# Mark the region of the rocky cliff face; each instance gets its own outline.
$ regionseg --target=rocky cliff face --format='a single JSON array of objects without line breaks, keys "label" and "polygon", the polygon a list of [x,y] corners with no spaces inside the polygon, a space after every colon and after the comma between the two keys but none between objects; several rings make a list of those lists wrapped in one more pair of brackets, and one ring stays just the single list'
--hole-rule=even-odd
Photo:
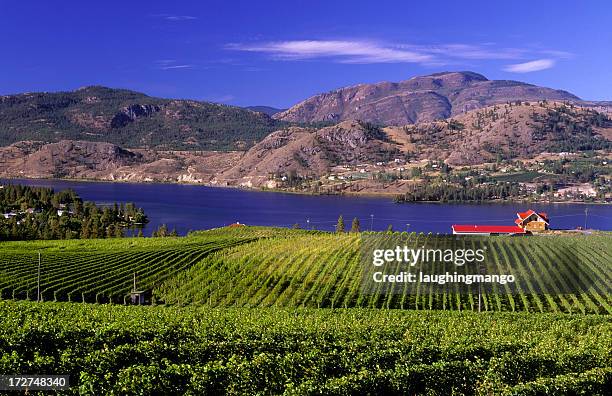
[{"label": "rocky cliff face", "polygon": [[206,183],[216,174],[231,167],[240,158],[240,153],[190,152],[160,152],[149,150],[128,150],[109,143],[64,140],[57,143],[46,144],[42,142],[23,141],[6,147],[0,147],[0,177],[57,178],[91,179],[102,180],[178,182]]},{"label": "rocky cliff face", "polygon": [[123,108],[122,110],[113,117],[110,124],[112,128],[120,128],[125,126],[141,117],[149,117],[160,110],[160,106],[154,105],[149,105],[135,104]]},{"label": "rocky cliff face", "polygon": [[17,176],[21,174],[28,177],[83,177],[94,176],[101,173],[110,173],[114,170],[124,166],[134,165],[142,161],[142,155],[122,148],[113,144],[81,141],[71,141],[65,140],[57,143],[45,144],[38,142],[22,142],[0,149],[0,163],[3,169],[2,173],[12,176]]},{"label": "rocky cliff face", "polygon": [[471,72],[447,72],[412,78],[398,83],[384,82],[373,84],[362,84],[337,90],[314,96],[298,104],[283,112],[274,115],[275,119],[297,122],[309,122],[353,120],[359,120],[386,125],[400,125],[434,121],[494,104],[518,100],[529,101],[546,99],[555,100],[580,101],[578,97],[564,91],[540,87],[516,81],[492,81],[479,74]]},{"label": "rocky cliff face", "polygon": [[218,181],[233,184],[249,183],[253,185],[263,185],[269,176],[275,174],[292,174],[302,177],[312,176],[317,177],[328,172],[331,167],[338,165],[356,165],[360,163],[375,162],[389,159],[394,153],[398,152],[397,145],[387,141],[387,137],[380,129],[354,121],[346,121],[333,126],[322,128],[318,130],[294,127],[278,131],[271,134],[262,141],[246,152],[236,165],[216,177]]}]

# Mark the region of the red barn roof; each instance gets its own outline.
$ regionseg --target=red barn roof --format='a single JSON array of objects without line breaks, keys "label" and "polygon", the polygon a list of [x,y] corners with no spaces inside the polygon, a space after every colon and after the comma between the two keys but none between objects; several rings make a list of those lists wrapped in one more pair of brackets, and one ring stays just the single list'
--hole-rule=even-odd
[{"label": "red barn roof", "polygon": [[524,234],[527,232],[523,228],[516,226],[485,225],[452,225],[452,229],[454,233],[465,233],[484,234],[488,233],[513,234]]},{"label": "red barn roof", "polygon": [[518,212],[517,215],[519,222],[515,221],[517,224],[521,221],[525,219],[534,214],[538,216],[547,223],[549,222],[547,214],[544,212],[539,212],[541,213],[535,212],[536,211],[529,209],[531,210],[529,210],[525,212]]}]

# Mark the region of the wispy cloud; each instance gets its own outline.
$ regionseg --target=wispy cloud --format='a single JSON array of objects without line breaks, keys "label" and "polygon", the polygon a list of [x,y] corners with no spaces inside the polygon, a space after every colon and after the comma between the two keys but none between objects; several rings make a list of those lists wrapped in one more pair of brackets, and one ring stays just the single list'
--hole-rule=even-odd
[{"label": "wispy cloud", "polygon": [[193,65],[189,64],[183,64],[179,65],[172,65],[159,67],[163,70],[182,69],[189,69],[194,67]]},{"label": "wispy cloud", "polygon": [[539,71],[551,68],[555,65],[556,61],[552,59],[540,59],[522,63],[508,65],[502,70],[517,73],[527,73],[532,72]]},{"label": "wispy cloud", "polygon": [[163,19],[169,21],[181,21],[194,20],[198,19],[198,18],[194,16],[184,15],[161,14],[153,14],[155,15],[151,15],[151,17]]},{"label": "wispy cloud", "polygon": [[518,48],[499,46],[494,43],[468,44],[460,43],[421,45],[398,43],[386,43],[364,40],[289,40],[287,41],[273,41],[253,43],[236,43],[228,44],[224,47],[229,50],[242,51],[266,54],[273,60],[291,61],[321,59],[327,59],[333,62],[342,63],[415,63],[433,66],[438,66],[482,60],[482,61],[525,60],[541,57],[546,58],[527,62],[508,65],[503,69],[512,72],[524,73],[539,70],[543,70],[554,66],[557,60],[570,58],[574,55],[568,52],[550,49]]},{"label": "wispy cloud", "polygon": [[176,60],[172,59],[161,59],[163,60],[159,60],[155,61],[156,68],[162,70],[188,69],[192,69],[195,68],[195,65],[191,64],[178,63]]},{"label": "wispy cloud", "polygon": [[497,48],[493,43],[481,44],[479,45],[455,43],[453,44],[431,45],[427,46],[421,45],[402,45],[401,47],[411,48],[416,51],[444,58],[452,58],[472,60],[490,60],[513,59],[521,59],[525,54],[526,50],[517,48]]},{"label": "wispy cloud", "polygon": [[571,53],[571,52],[555,50],[541,50],[540,53],[544,55],[559,59],[570,59],[574,58],[575,54]]},{"label": "wispy cloud", "polygon": [[343,63],[417,63],[430,61],[432,56],[413,51],[381,45],[376,43],[363,41],[310,40],[299,40],[297,41],[283,41],[254,44],[230,44],[225,47],[234,50],[267,53],[276,59],[285,60],[298,60],[322,58],[330,58]]}]

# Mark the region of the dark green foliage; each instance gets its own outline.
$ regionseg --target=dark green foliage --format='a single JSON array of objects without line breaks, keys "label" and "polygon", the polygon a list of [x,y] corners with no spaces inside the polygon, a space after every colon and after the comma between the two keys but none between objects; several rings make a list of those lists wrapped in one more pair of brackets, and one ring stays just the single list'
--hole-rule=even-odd
[{"label": "dark green foliage", "polygon": [[157,230],[156,230],[152,233],[152,237],[174,237],[178,236],[178,235],[175,229],[169,230],[166,224],[163,224],[159,226]]},{"label": "dark green foliage", "polygon": [[340,215],[337,221],[336,228],[336,232],[340,233],[345,232],[345,226],[344,222],[343,217],[344,216]]},{"label": "dark green foliage", "polygon": [[8,240],[59,239],[122,237],[124,233],[124,227],[142,225],[149,221],[143,210],[132,203],[102,207],[97,206],[92,202],[83,202],[79,196],[72,190],[65,190],[57,192],[49,188],[33,187],[18,185],[5,185],[0,187],[0,241]]},{"label": "dark green foliage", "polygon": [[612,121],[604,114],[590,110],[585,113],[578,112],[576,109],[566,105],[561,105],[547,111],[546,117],[533,114],[532,119],[542,125],[534,130],[534,141],[549,139],[551,142],[547,148],[548,151],[555,152],[572,152],[592,150],[600,150],[604,149],[608,150],[612,148],[612,142],[594,133],[594,128],[601,127],[612,128]]},{"label": "dark green foliage", "polygon": [[479,202],[488,200],[518,198],[522,197],[526,194],[524,188],[517,183],[501,182],[482,185],[475,185],[468,183],[457,185],[443,183],[431,184],[431,183],[411,185],[408,188],[408,192],[395,198],[395,202],[409,202],[428,201],[451,202]]},{"label": "dark green foliage", "polygon": [[241,108],[198,101],[162,99],[127,90],[93,86],[71,92],[37,93],[0,97],[0,147],[19,141],[30,140],[46,142],[56,142],[63,139],[109,142],[130,148],[150,148],[180,150],[235,150],[249,147],[283,124],[264,114],[250,111]]},{"label": "dark green foliage", "polygon": [[0,373],[32,373],[69,374],[72,388],[64,394],[100,395],[105,394],[292,395],[403,395],[514,394],[518,395],[571,394],[605,395],[611,382],[610,357],[605,341],[611,337],[610,321],[605,316],[596,316],[383,311],[375,310],[208,309],[152,307],[131,307],[66,303],[0,302]]}]

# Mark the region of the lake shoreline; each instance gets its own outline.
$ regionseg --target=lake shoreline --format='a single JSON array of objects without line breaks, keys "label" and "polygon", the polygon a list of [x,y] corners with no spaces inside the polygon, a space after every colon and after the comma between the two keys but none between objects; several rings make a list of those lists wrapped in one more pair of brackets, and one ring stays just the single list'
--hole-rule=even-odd
[{"label": "lake shoreline", "polygon": [[[150,221],[142,230],[147,236],[164,224],[170,229],[176,228],[179,235],[186,235],[189,231],[222,227],[235,223],[259,226],[293,227],[296,223],[300,228],[310,228],[332,232],[341,214],[347,225],[355,218],[360,220],[362,230],[385,231],[390,224],[397,231],[429,232],[451,234],[451,224],[472,224],[513,225],[516,218],[516,213],[530,209],[548,213],[551,220],[551,228],[572,229],[577,227],[612,231],[612,210],[610,206],[581,203],[577,204],[563,202],[563,205],[547,203],[500,202],[460,203],[423,202],[396,204],[388,196],[372,195],[318,195],[268,191],[234,187],[208,186],[202,184],[113,182],[77,179],[0,179],[0,183],[10,183],[52,188],[56,191],[70,189],[74,190],[83,200],[97,203],[112,202],[131,202],[144,210]],[[588,223],[585,227],[585,208],[588,208]]]},{"label": "lake shoreline", "polygon": [[[260,188],[256,188],[240,186],[222,185],[207,183],[156,181],[142,181],[120,180],[97,179],[83,178],[58,178],[36,177],[0,177],[0,180],[32,180],[76,182],[93,183],[111,183],[142,185],[174,185],[197,186],[207,187],[219,189],[232,189],[241,191],[285,194],[305,196],[326,196],[351,197],[394,198],[401,194],[394,193],[372,192],[345,192],[334,194],[292,191],[280,189]],[[573,204],[596,205],[612,205],[612,202],[606,202],[596,201],[592,202],[580,201],[532,201],[525,199],[513,199],[509,200],[460,201],[418,201],[394,202],[399,205],[406,204],[417,204],[421,203],[426,204],[471,204],[475,205],[484,204],[524,204],[528,205],[549,204]]]}]

